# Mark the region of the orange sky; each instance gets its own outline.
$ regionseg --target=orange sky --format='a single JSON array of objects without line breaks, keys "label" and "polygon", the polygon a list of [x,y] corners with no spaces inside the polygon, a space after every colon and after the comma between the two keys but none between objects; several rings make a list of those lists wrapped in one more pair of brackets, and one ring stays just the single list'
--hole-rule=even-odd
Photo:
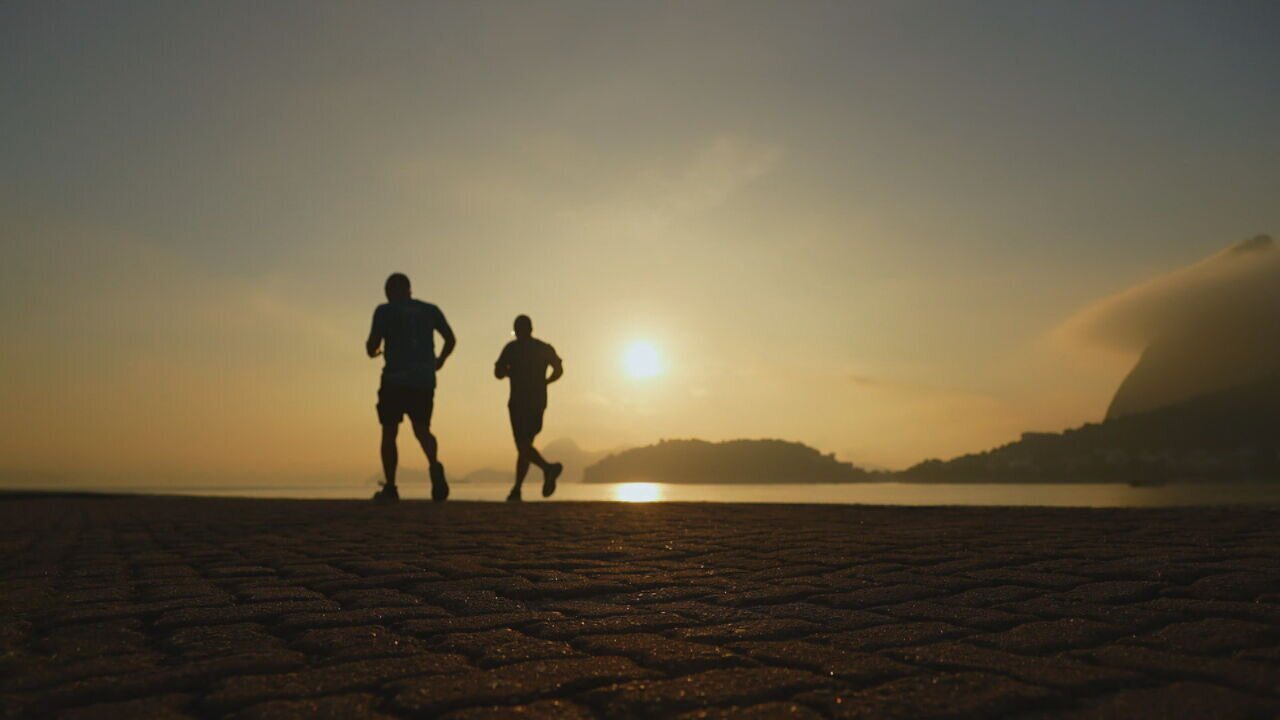
[{"label": "orange sky", "polygon": [[[128,4],[70,9],[34,4],[3,10],[0,132],[0,472],[64,472],[88,482],[203,482],[372,476],[377,470],[374,398],[379,367],[361,349],[386,274],[406,271],[418,296],[441,305],[459,335],[458,351],[440,378],[435,427],[452,473],[511,465],[504,387],[491,378],[492,363],[521,311],[565,359],[566,378],[553,388],[544,441],[567,437],[592,450],[652,442],[663,437],[777,437],[802,441],[863,465],[899,467],[1098,419],[1134,354],[1101,354],[1053,341],[1055,329],[1091,303],[1198,260],[1241,238],[1279,226],[1280,142],[1264,121],[1278,110],[1274,12],[1174,4],[1116,11],[1108,5],[1027,9],[1020,4],[930,5],[446,5],[418,7],[275,3],[271,8]],[[666,371],[649,379],[627,377],[621,355],[637,339],[659,348]]]}]

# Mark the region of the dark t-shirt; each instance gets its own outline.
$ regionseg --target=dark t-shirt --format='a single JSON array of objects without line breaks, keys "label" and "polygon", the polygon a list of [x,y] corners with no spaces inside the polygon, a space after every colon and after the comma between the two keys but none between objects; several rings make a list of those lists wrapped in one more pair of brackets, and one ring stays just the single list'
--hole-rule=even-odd
[{"label": "dark t-shirt", "polygon": [[438,306],[414,299],[384,303],[376,308],[373,318],[371,336],[385,340],[383,383],[424,388],[435,388],[435,365],[434,332],[448,324]]},{"label": "dark t-shirt", "polygon": [[509,405],[527,407],[545,408],[547,401],[547,385],[546,380],[548,367],[559,364],[561,360],[552,346],[535,338],[513,340],[504,347],[497,362],[497,366],[502,369],[510,380],[510,392]]}]

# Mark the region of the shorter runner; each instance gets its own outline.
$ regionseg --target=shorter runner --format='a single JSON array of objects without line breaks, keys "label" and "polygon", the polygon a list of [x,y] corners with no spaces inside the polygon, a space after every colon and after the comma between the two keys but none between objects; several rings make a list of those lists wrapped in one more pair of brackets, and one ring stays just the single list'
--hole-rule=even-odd
[{"label": "shorter runner", "polygon": [[[556,480],[563,471],[562,463],[548,463],[533,445],[534,439],[541,430],[547,401],[547,386],[563,376],[562,360],[551,345],[532,337],[532,321],[527,315],[519,315],[514,322],[515,339],[504,347],[495,365],[494,376],[499,379],[510,378],[509,416],[518,454],[515,482],[507,501],[522,501],[522,485],[531,463],[538,466],[544,473],[542,497],[550,497],[556,489]],[[551,376],[546,375],[549,367],[552,371]]]}]

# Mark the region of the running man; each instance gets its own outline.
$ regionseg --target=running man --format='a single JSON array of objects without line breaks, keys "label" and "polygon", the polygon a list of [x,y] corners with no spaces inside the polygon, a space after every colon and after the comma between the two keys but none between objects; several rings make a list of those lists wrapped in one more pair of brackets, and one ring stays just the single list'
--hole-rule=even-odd
[{"label": "running man", "polygon": [[[520,315],[515,319],[514,328],[516,339],[506,345],[496,363],[494,373],[497,379],[510,378],[510,397],[508,405],[511,425],[518,454],[515,482],[507,501],[522,501],[522,485],[531,463],[538,466],[544,473],[542,497],[550,497],[556,489],[556,480],[563,470],[562,463],[548,463],[533,445],[534,439],[541,430],[547,401],[547,385],[556,381],[563,375],[562,360],[551,345],[532,337],[532,322],[528,316]],[[552,371],[551,376],[546,375],[549,367]]]},{"label": "running man", "polygon": [[[384,355],[384,363],[378,395],[377,412],[382,429],[381,456],[385,478],[384,487],[372,497],[377,502],[396,502],[399,498],[396,480],[398,460],[397,433],[404,414],[409,416],[415,435],[428,459],[433,501],[447,500],[449,489],[443,468],[438,459],[437,441],[430,431],[437,371],[441,368],[456,346],[456,337],[438,306],[411,298],[410,278],[396,272],[386,279],[385,292],[388,302],[376,307],[366,348],[369,358]],[[445,341],[438,358],[435,354],[434,335],[437,331]]]}]

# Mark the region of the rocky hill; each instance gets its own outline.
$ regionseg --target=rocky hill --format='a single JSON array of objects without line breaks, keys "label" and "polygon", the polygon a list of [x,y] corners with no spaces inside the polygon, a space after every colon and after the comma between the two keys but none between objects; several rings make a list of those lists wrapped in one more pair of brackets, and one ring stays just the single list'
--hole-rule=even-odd
[{"label": "rocky hill", "polygon": [[611,455],[588,467],[584,474],[584,482],[599,483],[646,481],[673,483],[741,484],[746,483],[825,483],[858,482],[874,479],[870,473],[800,443],[770,439],[709,442],[701,440],[665,440],[654,445],[631,449]]}]

